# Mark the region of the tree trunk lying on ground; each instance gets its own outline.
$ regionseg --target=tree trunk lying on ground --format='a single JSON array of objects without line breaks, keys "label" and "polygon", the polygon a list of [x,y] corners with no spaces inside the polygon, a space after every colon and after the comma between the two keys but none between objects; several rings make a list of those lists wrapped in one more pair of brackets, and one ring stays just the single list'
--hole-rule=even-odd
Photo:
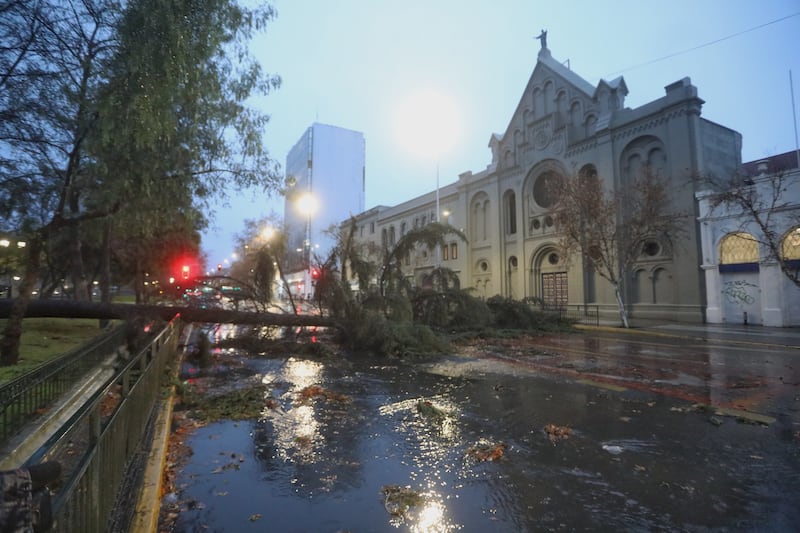
[{"label": "tree trunk lying on ground", "polygon": [[[127,304],[108,304],[61,300],[30,300],[25,313],[25,317],[79,318],[104,319],[130,319],[142,317],[149,317],[170,320],[178,314],[184,322],[227,323],[284,326],[313,326],[330,327],[335,325],[331,318],[315,315],[299,315],[262,312],[248,312],[217,309],[200,309],[192,307]],[[0,300],[0,318],[7,318],[12,307],[13,299]]]}]

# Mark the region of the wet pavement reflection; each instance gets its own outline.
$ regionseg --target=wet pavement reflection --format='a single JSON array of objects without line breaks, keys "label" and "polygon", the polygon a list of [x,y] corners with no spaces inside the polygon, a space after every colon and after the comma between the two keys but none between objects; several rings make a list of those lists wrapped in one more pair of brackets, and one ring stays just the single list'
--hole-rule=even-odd
[{"label": "wet pavement reflection", "polygon": [[[259,382],[268,386],[262,418],[247,422],[220,422],[198,429],[188,441],[193,451],[176,479],[182,510],[173,531],[479,531],[672,530],[791,531],[800,523],[800,396],[797,351],[760,350],[754,346],[704,346],[685,341],[578,334],[540,338],[527,342],[511,340],[464,348],[458,356],[403,362],[369,359],[242,358],[250,374],[236,373],[237,383]],[[407,500],[386,498],[386,494],[402,494]]]}]

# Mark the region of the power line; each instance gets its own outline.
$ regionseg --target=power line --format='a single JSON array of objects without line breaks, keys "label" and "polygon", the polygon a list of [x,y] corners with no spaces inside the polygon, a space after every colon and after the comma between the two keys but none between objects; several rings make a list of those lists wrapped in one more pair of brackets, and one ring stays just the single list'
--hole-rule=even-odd
[{"label": "power line", "polygon": [[754,31],[770,25],[775,24],[796,16],[800,15],[800,11],[774,20],[761,24],[715,40],[673,53],[635,65],[629,67],[612,73],[606,76],[609,78],[616,75],[664,60],[700,49]]}]

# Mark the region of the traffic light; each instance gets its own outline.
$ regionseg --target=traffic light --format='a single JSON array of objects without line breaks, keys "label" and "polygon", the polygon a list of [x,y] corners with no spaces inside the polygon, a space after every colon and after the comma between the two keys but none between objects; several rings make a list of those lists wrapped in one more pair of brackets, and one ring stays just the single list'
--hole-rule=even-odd
[{"label": "traffic light", "polygon": [[182,268],[182,276],[184,280],[185,280],[189,279],[190,269],[189,265],[183,265]]},{"label": "traffic light", "polygon": [[217,265],[217,271],[220,272],[222,271],[222,265],[221,263]]},{"label": "traffic light", "polygon": [[318,280],[320,277],[320,273],[319,269],[315,268],[312,268],[311,271],[311,278],[314,280]]}]

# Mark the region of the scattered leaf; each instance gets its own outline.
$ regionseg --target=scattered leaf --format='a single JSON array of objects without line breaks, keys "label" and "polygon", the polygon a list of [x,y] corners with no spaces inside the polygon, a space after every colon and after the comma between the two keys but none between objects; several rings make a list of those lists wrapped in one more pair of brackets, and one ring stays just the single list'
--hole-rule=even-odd
[{"label": "scattered leaf", "polygon": [[558,440],[565,439],[570,437],[572,433],[572,428],[565,426],[558,426],[554,424],[547,424],[544,428],[544,430],[553,444]]},{"label": "scattered leaf", "polygon": [[256,513],[251,515],[250,515],[248,519],[249,521],[254,522],[260,520],[262,517],[262,515],[258,513]]},{"label": "scattered leaf", "polygon": [[352,401],[348,396],[325,389],[317,385],[312,385],[306,387],[299,391],[299,401],[302,403],[317,398],[322,398],[328,401],[343,403],[348,403]]},{"label": "scattered leaf", "polygon": [[504,443],[501,442],[497,443],[486,443],[478,444],[469,448],[466,452],[468,457],[480,462],[485,461],[495,461],[500,459],[504,456],[504,452],[508,446]]}]

